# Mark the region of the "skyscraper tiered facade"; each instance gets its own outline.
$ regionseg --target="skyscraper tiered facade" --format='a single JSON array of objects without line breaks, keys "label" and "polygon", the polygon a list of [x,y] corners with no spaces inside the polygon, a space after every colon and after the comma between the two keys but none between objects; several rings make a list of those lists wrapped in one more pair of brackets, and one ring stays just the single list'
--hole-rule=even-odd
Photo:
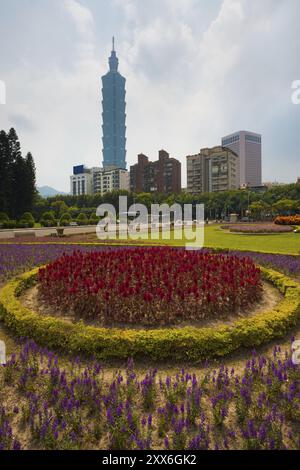
[{"label": "skyscraper tiered facade", "polygon": [[126,169],[126,115],[125,111],[126,107],[125,97],[126,93],[125,88],[126,79],[118,72],[118,60],[115,49],[113,40],[113,46],[109,62],[109,71],[102,78],[102,128],[103,136],[102,140],[103,144],[103,169],[115,167],[116,168]]}]

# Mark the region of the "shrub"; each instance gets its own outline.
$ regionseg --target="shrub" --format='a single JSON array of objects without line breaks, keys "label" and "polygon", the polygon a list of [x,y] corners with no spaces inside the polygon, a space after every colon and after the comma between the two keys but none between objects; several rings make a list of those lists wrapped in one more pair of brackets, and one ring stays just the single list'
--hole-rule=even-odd
[{"label": "shrub", "polygon": [[35,223],[35,221],[33,215],[29,212],[25,212],[22,216],[18,224],[19,227],[30,228],[34,227]]},{"label": "shrub", "polygon": [[77,218],[77,224],[83,226],[83,225],[87,225],[88,223],[88,219],[86,214],[82,213],[80,213]]},{"label": "shrub", "polygon": [[8,221],[3,221],[1,224],[3,229],[12,229],[17,228],[17,221],[15,220],[6,220]]},{"label": "shrub", "polygon": [[40,221],[41,225],[45,227],[52,227],[56,225],[56,221],[54,215],[52,211],[49,211],[44,213]]},{"label": "shrub", "polygon": [[300,225],[300,215],[295,215],[293,216],[279,216],[275,218],[274,223],[280,225]]},{"label": "shrub", "polygon": [[71,221],[72,223],[72,218],[70,214],[68,213],[66,213],[62,215],[60,219],[60,226],[66,226],[70,225]]},{"label": "shrub", "polygon": [[0,212],[0,223],[4,222],[9,221],[9,218],[7,214],[3,212]]},{"label": "shrub", "polygon": [[153,325],[173,324],[188,320],[195,321],[208,317],[217,317],[228,312],[232,313],[241,307],[245,307],[259,299],[261,295],[260,271],[249,258],[240,258],[228,255],[178,251],[171,248],[153,248],[122,249],[115,251],[83,253],[78,251],[71,256],[66,254],[39,272],[39,292],[47,303],[68,312],[72,310],[78,318],[96,319],[102,324],[125,323]]},{"label": "shrub", "polygon": [[90,217],[89,222],[92,225],[97,225],[100,219],[96,214],[97,213],[92,213]]}]

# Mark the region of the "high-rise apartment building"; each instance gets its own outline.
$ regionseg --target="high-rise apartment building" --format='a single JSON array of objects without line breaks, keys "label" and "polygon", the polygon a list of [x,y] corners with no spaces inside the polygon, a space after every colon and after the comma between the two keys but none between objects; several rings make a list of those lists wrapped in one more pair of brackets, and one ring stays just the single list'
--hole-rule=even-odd
[{"label": "high-rise apartment building", "polygon": [[102,77],[102,106],[103,110],[102,114],[103,148],[103,167],[113,167],[126,169],[126,128],[125,124],[126,118],[125,110],[126,106],[125,97],[125,79],[118,71],[118,59],[116,55],[113,37],[113,45],[111,55],[109,59],[109,70],[107,74]]},{"label": "high-rise apartment building", "polygon": [[130,167],[130,190],[134,192],[148,192],[171,193],[179,193],[181,190],[181,164],[176,158],[170,158],[168,153],[164,150],[159,150],[159,158],[157,161],[151,162],[147,156],[143,154],[138,155],[138,163]]},{"label": "high-rise apartment building", "polygon": [[187,156],[187,191],[193,193],[216,192],[239,188],[239,158],[237,154],[228,148],[217,146],[217,147],[201,149],[199,154]]},{"label": "high-rise apartment building", "polygon": [[109,168],[105,169],[96,167],[89,169],[82,165],[73,167],[73,174],[70,178],[71,182],[71,195],[83,195],[104,194],[111,191],[124,189],[129,191],[129,174],[127,170],[115,168]]},{"label": "high-rise apartment building", "polygon": [[123,189],[129,191],[129,174],[127,170],[114,168],[108,169],[110,168],[105,169],[99,168],[92,168],[93,182],[93,191],[95,195],[97,193],[102,195],[108,192],[115,191]]},{"label": "high-rise apartment building", "polygon": [[83,195],[92,194],[93,188],[93,180],[91,170],[87,168],[83,165],[73,166],[73,174],[70,178],[70,191],[72,195]]},{"label": "high-rise apartment building", "polygon": [[222,138],[222,146],[229,148],[235,152],[240,157],[240,187],[258,187],[262,185],[262,138],[260,134],[247,131],[239,131]]}]

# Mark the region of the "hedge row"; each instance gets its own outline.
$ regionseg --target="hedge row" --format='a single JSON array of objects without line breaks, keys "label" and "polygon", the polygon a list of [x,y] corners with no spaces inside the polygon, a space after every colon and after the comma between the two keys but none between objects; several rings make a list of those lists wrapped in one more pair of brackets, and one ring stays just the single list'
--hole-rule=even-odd
[{"label": "hedge row", "polygon": [[284,298],[273,310],[255,315],[235,322],[231,326],[226,325],[215,328],[201,328],[191,327],[150,330],[117,329],[86,326],[81,322],[73,324],[64,320],[51,317],[42,316],[24,307],[17,298],[23,291],[36,282],[38,268],[13,280],[0,290],[0,318],[18,337],[28,337],[33,339],[41,345],[75,354],[82,354],[96,357],[102,360],[108,359],[143,358],[159,361],[172,359],[178,361],[194,361],[224,356],[242,347],[255,347],[285,335],[291,327],[295,326],[300,317],[300,288],[298,284],[282,274],[272,270],[261,268],[265,279],[271,282],[284,294]]}]

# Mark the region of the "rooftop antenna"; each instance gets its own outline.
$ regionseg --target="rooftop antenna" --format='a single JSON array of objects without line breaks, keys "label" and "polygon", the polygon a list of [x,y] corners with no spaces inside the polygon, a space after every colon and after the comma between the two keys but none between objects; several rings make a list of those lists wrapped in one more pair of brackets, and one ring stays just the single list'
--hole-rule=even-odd
[{"label": "rooftop antenna", "polygon": [[115,51],[115,39],[113,35],[112,42],[112,50]]}]

